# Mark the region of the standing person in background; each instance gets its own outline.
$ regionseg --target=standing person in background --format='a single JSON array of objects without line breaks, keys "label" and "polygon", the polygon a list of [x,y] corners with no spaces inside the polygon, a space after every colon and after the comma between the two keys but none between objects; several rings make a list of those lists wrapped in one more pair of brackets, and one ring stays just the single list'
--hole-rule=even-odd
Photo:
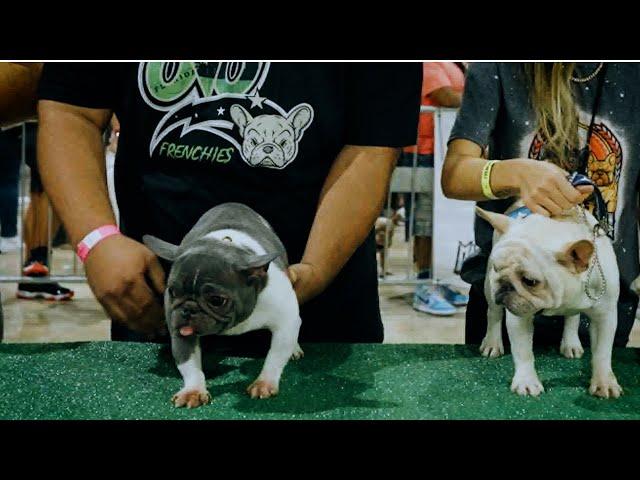
[{"label": "standing person in background", "polygon": [[36,94],[38,82],[42,68],[42,63],[24,63],[0,62],[0,125],[3,129],[0,133],[0,225],[1,231],[0,252],[8,252],[20,249],[17,226],[18,190],[20,160],[20,143],[19,134],[21,129],[16,126],[19,122],[36,117]]},{"label": "standing person in background", "polygon": [[[444,62],[423,62],[422,106],[458,108],[461,104],[464,85],[464,72],[466,67],[462,63]],[[431,279],[433,191],[416,193],[413,229],[414,241],[414,260],[418,279]],[[404,149],[398,162],[398,167],[412,167],[414,156],[417,149],[417,177],[426,177],[433,184],[434,151],[434,122],[432,113],[422,113],[419,122],[418,144]],[[415,289],[413,305],[414,309],[434,315],[452,315],[456,313],[456,306],[465,306],[469,298],[445,284],[434,285],[420,285]],[[409,241],[409,221],[413,207],[411,193],[404,193],[406,210],[405,235]]]},{"label": "standing person in background", "polygon": [[[552,216],[585,201],[594,190],[591,186],[573,187],[567,179],[568,173],[583,172],[597,185],[605,201],[608,221],[620,272],[620,293],[618,305],[618,325],[614,345],[622,348],[626,345],[635,320],[638,298],[631,288],[631,283],[639,274],[637,225],[638,184],[640,177],[640,126],[636,118],[640,100],[640,65],[636,63],[601,63],[473,63],[467,74],[464,100],[451,134],[442,176],[443,193],[449,198],[477,201],[484,210],[503,213],[518,196],[533,213]],[[472,284],[467,312],[465,337],[466,343],[480,344],[487,330],[487,305],[483,288],[488,258],[492,248],[493,229],[487,222],[475,219],[475,243],[481,248],[480,254],[464,261],[462,277]],[[563,317],[536,316],[535,344],[559,345],[564,321]],[[488,161],[483,153],[489,145],[490,160],[499,160],[490,171],[489,184],[494,200],[486,196],[480,181]],[[581,322],[580,333],[583,343],[589,343],[585,322]],[[593,200],[584,205],[593,210]]]},{"label": "standing person in background", "polygon": [[[51,229],[49,233],[49,215],[50,204],[49,199],[43,188],[37,164],[36,141],[38,127],[36,122],[27,122],[25,126],[25,162],[30,168],[31,173],[30,194],[30,203],[24,219],[24,239],[27,258],[25,259],[22,271],[23,275],[30,277],[45,277],[49,275],[50,253],[48,247],[49,234],[54,235],[62,225],[56,213],[51,209]],[[71,290],[63,287],[56,282],[49,282],[45,283],[18,283],[17,297],[24,299],[42,299],[59,301],[70,300],[75,293]]]},{"label": "standing person in background", "polygon": [[[42,188],[37,168],[35,143],[37,127],[35,123],[27,123],[26,128],[25,151],[26,161],[31,169],[31,202],[25,218],[24,232],[27,256],[22,273],[27,276],[45,276],[49,274],[47,245],[48,239],[47,213],[49,206],[48,199]],[[26,63],[0,62],[0,126],[7,127],[36,117],[37,89],[42,70],[42,63]],[[54,300],[67,300],[73,296],[73,292],[55,283],[31,284],[19,283],[17,294],[18,298],[44,298]],[[15,185],[15,201],[8,199],[14,197],[13,190],[0,199],[4,217],[12,216],[17,219],[17,211],[13,210],[14,201],[17,210],[17,178],[10,175],[3,175],[3,181]],[[20,156],[21,128],[16,127],[12,131],[16,136],[15,148],[17,149],[17,160],[19,169]],[[16,162],[15,157],[0,155],[0,163],[4,170],[6,162]],[[19,238],[14,241],[3,240],[5,250],[9,250],[12,242],[19,249]],[[55,214],[52,219],[52,232],[56,231],[60,224]],[[15,163],[6,170],[16,173]],[[13,233],[11,229],[7,234]]]}]

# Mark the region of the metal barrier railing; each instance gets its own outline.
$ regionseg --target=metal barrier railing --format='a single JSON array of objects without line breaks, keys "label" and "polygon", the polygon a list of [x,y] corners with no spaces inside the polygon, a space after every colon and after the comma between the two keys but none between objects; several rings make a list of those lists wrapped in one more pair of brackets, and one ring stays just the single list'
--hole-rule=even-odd
[{"label": "metal barrier railing", "polygon": [[[418,279],[414,267],[413,228],[416,209],[416,194],[422,191],[429,191],[418,185],[418,154],[417,149],[413,153],[409,191],[404,187],[396,185],[393,177],[388,193],[385,212],[388,215],[391,211],[391,194],[396,193],[409,193],[411,197],[411,208],[408,217],[404,219],[408,224],[408,242],[406,262],[406,272],[404,278],[388,278],[386,268],[387,261],[385,260],[379,280],[380,285],[401,285],[436,284],[440,281],[433,276],[429,279]],[[437,155],[444,155],[446,151],[445,147],[448,135],[443,132],[442,117],[443,112],[457,112],[458,109],[429,106],[420,106],[420,115],[433,115],[434,119],[434,166],[440,163],[435,157]],[[453,272],[457,273],[458,267],[467,252],[473,250],[468,243],[460,242]],[[390,222],[386,223],[383,250],[383,258],[389,258],[389,246]],[[432,273],[435,263],[435,248],[431,248],[431,257]],[[431,185],[431,192],[435,194],[435,187]],[[419,136],[416,140],[416,146],[419,142]],[[433,234],[431,238],[435,241]]]}]

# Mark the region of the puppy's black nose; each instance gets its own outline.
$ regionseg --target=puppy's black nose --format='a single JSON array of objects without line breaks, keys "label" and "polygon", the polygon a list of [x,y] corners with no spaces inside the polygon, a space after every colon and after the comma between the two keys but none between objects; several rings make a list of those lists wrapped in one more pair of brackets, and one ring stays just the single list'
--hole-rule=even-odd
[{"label": "puppy's black nose", "polygon": [[495,296],[495,300],[496,304],[501,305],[502,305],[506,296],[513,291],[514,291],[514,286],[510,283],[502,283],[498,290],[496,291]]},{"label": "puppy's black nose", "polygon": [[263,147],[263,151],[268,154],[269,154],[273,152],[273,146],[269,145],[267,145]]}]

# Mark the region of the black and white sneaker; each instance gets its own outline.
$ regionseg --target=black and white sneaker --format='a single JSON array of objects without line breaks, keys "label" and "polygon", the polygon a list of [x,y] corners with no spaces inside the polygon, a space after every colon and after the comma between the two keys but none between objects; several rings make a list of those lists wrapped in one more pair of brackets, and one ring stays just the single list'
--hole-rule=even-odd
[{"label": "black and white sneaker", "polygon": [[16,296],[21,299],[43,299],[51,301],[64,301],[71,300],[75,292],[62,286],[57,283],[19,283]]}]

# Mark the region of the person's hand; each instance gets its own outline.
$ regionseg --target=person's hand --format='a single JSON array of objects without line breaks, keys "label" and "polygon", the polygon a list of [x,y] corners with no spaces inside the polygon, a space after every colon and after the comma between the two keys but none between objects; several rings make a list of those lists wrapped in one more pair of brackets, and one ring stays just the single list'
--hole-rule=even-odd
[{"label": "person's hand", "polygon": [[291,281],[299,303],[301,305],[316,296],[323,291],[326,286],[317,268],[311,264],[307,263],[299,263],[288,266],[288,276]]},{"label": "person's hand", "polygon": [[123,323],[133,330],[145,333],[152,333],[162,330],[164,313],[160,298],[165,288],[165,274],[155,254],[144,245],[123,235],[113,235],[103,240],[93,248],[86,259],[85,266],[88,283],[96,297],[113,320]]},{"label": "person's hand", "polygon": [[515,176],[515,182],[519,191],[519,195],[525,204],[532,212],[547,216],[553,216],[558,215],[574,206],[582,203],[593,191],[593,186],[581,186],[575,187],[567,180],[568,172],[550,162],[540,161],[529,159],[517,159],[509,162],[509,168]]}]

